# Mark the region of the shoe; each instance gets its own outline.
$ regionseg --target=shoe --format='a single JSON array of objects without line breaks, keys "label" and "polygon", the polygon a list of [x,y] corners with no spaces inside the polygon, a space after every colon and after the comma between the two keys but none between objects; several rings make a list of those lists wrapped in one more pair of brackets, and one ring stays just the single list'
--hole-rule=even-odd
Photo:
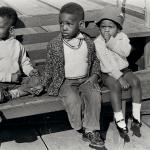
[{"label": "shoe", "polygon": [[130,130],[134,132],[133,133],[132,135],[134,135],[138,137],[141,137],[140,128],[142,125],[142,123],[140,122],[132,116],[131,120],[132,118],[131,126]]},{"label": "shoe", "polygon": [[117,123],[125,120],[123,119],[116,122],[115,120],[115,123],[119,132],[120,136],[120,137],[124,139],[124,143],[126,143],[130,142],[130,139],[128,135],[128,128],[127,127],[123,128],[119,127]]},{"label": "shoe", "polygon": [[100,150],[107,150],[104,144],[104,141],[101,139],[100,134],[98,131],[94,131],[92,132],[86,132],[88,133],[84,132],[82,136],[82,137],[84,141],[89,142],[90,142],[89,147]]},{"label": "shoe", "polygon": [[85,132],[84,128],[80,128],[82,129],[76,130],[79,134],[83,134]]},{"label": "shoe", "polygon": [[10,93],[6,90],[4,89],[0,89],[0,104],[3,103],[7,102],[12,99],[12,97]]}]

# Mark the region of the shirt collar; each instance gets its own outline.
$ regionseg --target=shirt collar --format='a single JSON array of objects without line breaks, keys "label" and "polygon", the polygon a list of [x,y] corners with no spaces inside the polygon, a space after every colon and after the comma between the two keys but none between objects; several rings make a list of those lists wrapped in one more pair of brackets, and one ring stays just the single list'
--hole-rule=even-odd
[{"label": "shirt collar", "polygon": [[80,39],[84,40],[84,37],[82,33],[79,33],[76,38],[77,39],[82,40]]}]

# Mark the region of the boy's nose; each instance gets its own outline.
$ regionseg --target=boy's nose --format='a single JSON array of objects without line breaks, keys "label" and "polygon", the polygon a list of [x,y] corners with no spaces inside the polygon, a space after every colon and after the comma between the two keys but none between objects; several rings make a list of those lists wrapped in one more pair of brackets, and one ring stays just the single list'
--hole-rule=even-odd
[{"label": "boy's nose", "polygon": [[105,31],[109,31],[109,27],[107,27],[106,26]]},{"label": "boy's nose", "polygon": [[63,25],[63,30],[67,30],[67,26],[65,25]]}]

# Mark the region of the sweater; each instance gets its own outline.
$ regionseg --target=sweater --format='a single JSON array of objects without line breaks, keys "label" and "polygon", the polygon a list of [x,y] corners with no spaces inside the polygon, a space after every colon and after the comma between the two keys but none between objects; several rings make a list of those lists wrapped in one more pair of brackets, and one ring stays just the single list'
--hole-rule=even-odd
[{"label": "sweater", "polygon": [[[47,59],[46,63],[45,70],[42,77],[42,84],[46,89],[49,95],[51,95],[55,96],[59,95],[59,90],[65,79],[65,59],[64,54],[63,39],[60,33],[58,36],[51,41],[49,43],[47,49]],[[87,60],[88,66],[87,71],[87,75],[88,77],[92,75],[92,74],[96,74],[100,76],[100,63],[96,56],[96,53],[94,44],[92,40],[85,34],[83,34],[85,42],[86,42],[88,51]]]},{"label": "sweater", "polygon": [[96,52],[97,56],[100,61],[101,71],[104,73],[106,73],[111,76],[115,78],[116,79],[118,79],[124,74],[120,71],[123,69],[128,67],[129,65],[127,60],[127,56],[129,56],[131,50],[131,46],[129,42],[130,42],[127,36],[127,35],[122,32],[119,33],[115,36],[117,37],[111,37],[109,41],[106,44],[104,38],[100,35],[95,39],[94,44],[95,42]]},{"label": "sweater", "polygon": [[12,73],[15,73],[21,69],[28,77],[30,72],[33,68],[30,62],[30,59],[26,56],[26,52],[22,44],[18,41],[12,37],[8,39],[4,41],[5,40],[1,40],[0,43],[0,82],[11,82],[11,77]]}]

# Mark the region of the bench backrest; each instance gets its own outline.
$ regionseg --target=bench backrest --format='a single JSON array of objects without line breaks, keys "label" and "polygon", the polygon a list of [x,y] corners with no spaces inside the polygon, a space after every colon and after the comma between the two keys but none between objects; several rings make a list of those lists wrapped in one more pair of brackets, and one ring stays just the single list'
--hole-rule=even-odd
[{"label": "bench backrest", "polygon": [[[20,20],[17,25],[16,33],[17,39],[19,39],[25,47],[28,52],[31,59],[35,64],[36,65],[42,64],[45,60],[46,56],[46,49],[47,43],[57,35],[59,31],[58,18],[58,13],[56,14],[51,14],[35,16],[19,16]],[[140,37],[147,33],[144,27],[144,20],[140,18],[126,14],[126,17],[124,26],[125,26],[124,30],[128,35],[130,38],[135,37]],[[85,12],[85,17],[87,29],[86,27],[85,31],[92,37],[96,37],[99,33],[98,29],[93,22],[99,15],[99,10],[94,10],[90,11],[90,10]]]}]

